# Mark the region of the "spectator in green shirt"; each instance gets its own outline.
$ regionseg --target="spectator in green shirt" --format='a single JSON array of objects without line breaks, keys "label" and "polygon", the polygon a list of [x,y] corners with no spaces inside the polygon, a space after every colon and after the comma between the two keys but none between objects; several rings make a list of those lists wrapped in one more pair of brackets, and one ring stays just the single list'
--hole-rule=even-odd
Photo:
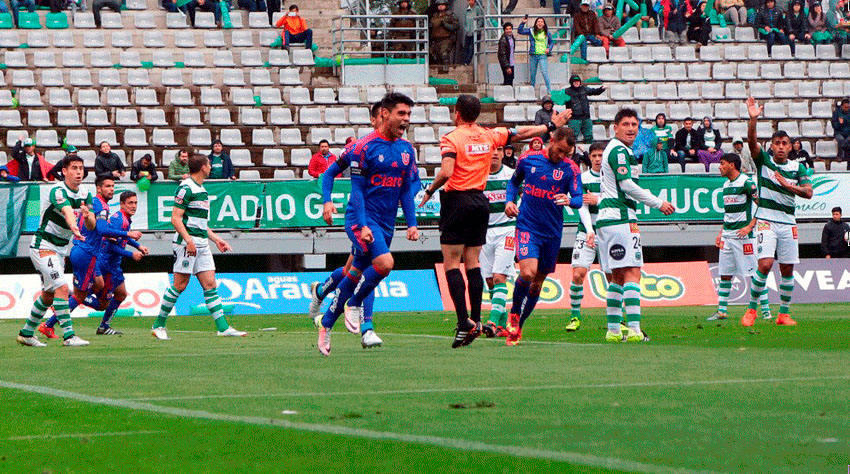
[{"label": "spectator in green shirt", "polygon": [[189,152],[184,149],[183,150],[179,150],[173,161],[169,165],[167,178],[171,180],[181,181],[189,177],[189,168],[188,166]]},{"label": "spectator in green shirt", "polygon": [[[656,141],[656,146],[652,147],[654,151],[648,154],[656,154],[661,153],[665,156],[667,161],[669,161],[670,154],[670,150],[672,146],[674,137],[671,126],[666,124],[666,116],[663,112],[656,115],[655,124],[651,129]],[[657,172],[668,173],[668,168],[666,164],[664,166],[664,171],[654,171]]]},{"label": "spectator in green shirt", "polygon": [[667,173],[669,172],[668,161],[669,163],[669,153],[664,149],[664,145],[661,140],[655,137],[654,144],[648,152],[642,157],[642,173],[648,174]]},{"label": "spectator in green shirt", "polygon": [[209,179],[236,179],[233,168],[232,162],[229,156],[223,152],[223,143],[218,139],[212,142],[212,152],[207,156],[210,162],[211,168]]}]

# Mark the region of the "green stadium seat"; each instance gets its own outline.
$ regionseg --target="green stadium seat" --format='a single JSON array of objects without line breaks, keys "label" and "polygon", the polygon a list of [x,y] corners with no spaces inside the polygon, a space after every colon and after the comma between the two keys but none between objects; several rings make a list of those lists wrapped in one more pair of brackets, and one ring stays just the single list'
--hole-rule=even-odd
[{"label": "green stadium seat", "polygon": [[46,13],[45,25],[47,29],[68,29],[69,25],[67,15],[63,12],[59,12],[55,13]]},{"label": "green stadium seat", "polygon": [[18,19],[18,28],[23,29],[41,29],[41,26],[38,14],[37,13],[23,12],[19,12]]},{"label": "green stadium seat", "polygon": [[13,18],[11,13],[0,13],[0,29],[13,29],[14,27]]}]

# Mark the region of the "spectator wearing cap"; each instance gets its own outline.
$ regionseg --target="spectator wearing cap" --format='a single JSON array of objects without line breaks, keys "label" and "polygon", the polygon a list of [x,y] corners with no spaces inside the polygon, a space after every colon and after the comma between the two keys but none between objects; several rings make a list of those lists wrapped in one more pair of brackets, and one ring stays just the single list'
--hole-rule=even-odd
[{"label": "spectator wearing cap", "polygon": [[156,181],[158,177],[153,162],[153,158],[150,153],[146,153],[132,165],[130,177],[131,181],[136,182],[143,178],[147,178],[151,182]]},{"label": "spectator wearing cap", "polygon": [[503,154],[502,163],[510,168],[515,169],[517,164],[517,159],[515,154],[515,150],[512,144],[506,144],[503,149]]},{"label": "spectator wearing cap", "polygon": [[111,146],[108,141],[102,141],[99,145],[99,149],[95,161],[95,174],[97,178],[103,177],[110,177],[117,180],[122,178],[126,173],[124,164],[117,154],[111,151]]},{"label": "spectator wearing cap", "polygon": [[308,174],[314,178],[318,178],[337,158],[334,154],[330,152],[329,141],[322,139],[319,144],[319,150],[312,156],[308,166]]},{"label": "spectator wearing cap", "polygon": [[208,157],[211,167],[209,179],[236,179],[231,158],[223,150],[223,143],[218,139],[212,142],[212,150]]},{"label": "spectator wearing cap", "polygon": [[275,23],[275,27],[279,28],[283,28],[281,36],[284,38],[284,46],[289,46],[291,42],[299,43],[304,42],[307,49],[312,49],[312,42],[313,34],[312,29],[307,28],[305,20],[299,16],[299,9],[297,5],[290,5],[287,15],[283,16]]},{"label": "spectator wearing cap", "polygon": [[604,86],[597,88],[589,88],[583,85],[580,76],[576,75],[570,76],[570,86],[563,91],[570,98],[566,105],[572,112],[572,116],[568,123],[569,127],[573,130],[577,139],[580,134],[583,142],[592,142],[592,121],[590,117],[590,108],[588,100],[588,96],[592,96],[601,94],[606,90]]},{"label": "spectator wearing cap", "polygon": [[761,39],[765,40],[767,45],[768,54],[771,54],[773,45],[777,43],[782,45],[789,44],[788,38],[785,33],[786,25],[785,18],[783,12],[776,7],[775,0],[765,0],[764,7],[756,16],[754,26],[759,33]]},{"label": "spectator wearing cap", "polygon": [[11,155],[12,159],[7,163],[7,167],[9,174],[16,177],[21,181],[47,181],[52,180],[49,174],[51,166],[42,155],[35,151],[35,140],[21,136],[11,150]]},{"label": "spectator wearing cap", "polygon": [[614,34],[621,26],[620,20],[615,16],[613,7],[610,3],[606,3],[603,10],[603,15],[598,19],[600,32],[599,38],[607,54],[611,43],[618,47],[622,47],[627,45],[622,37],[618,38],[614,38]]},{"label": "spectator wearing cap", "polygon": [[498,45],[498,59],[503,75],[503,85],[513,85],[515,73],[515,59],[516,41],[513,32],[513,24],[507,21],[503,26],[503,34],[499,40]]},{"label": "spectator wearing cap", "polygon": [[[536,112],[533,124],[538,125],[548,124],[551,120],[553,113],[554,102],[548,94],[541,101],[541,108]],[[548,142],[550,138],[550,134],[548,132],[541,136],[544,143]]]},{"label": "spectator wearing cap", "polygon": [[850,98],[842,99],[839,107],[834,110],[831,120],[832,127],[834,131],[834,137],[837,143],[837,158],[840,160],[847,160],[850,155]]},{"label": "spectator wearing cap", "polygon": [[[62,171],[64,163],[64,158],[72,156],[77,156],[77,150],[73,145],[68,145],[66,149],[66,155],[53,166],[48,173],[49,178],[58,181],[64,181],[64,174]],[[89,175],[89,170],[84,168],[84,172],[83,176],[84,178]]]},{"label": "spectator wearing cap", "polygon": [[756,167],[748,147],[745,147],[743,139],[739,136],[735,136],[732,143],[733,147],[732,153],[737,154],[741,159],[742,164],[741,168],[741,172],[750,175],[756,173]]},{"label": "spectator wearing cap", "polygon": [[580,43],[580,51],[582,59],[587,59],[587,47],[588,43],[593,46],[602,46],[602,41],[599,37],[601,33],[597,14],[591,9],[589,0],[581,0],[579,11],[573,15],[573,28],[576,39],[580,36],[584,36],[584,41]]},{"label": "spectator wearing cap", "polygon": [[822,233],[821,248],[825,258],[846,258],[850,257],[850,243],[847,239],[850,232],[850,225],[846,222],[842,222],[842,211],[841,207],[834,207],[832,210],[832,218],[824,227]]},{"label": "spectator wearing cap", "polygon": [[11,174],[6,166],[0,164],[0,181],[12,182],[12,183],[21,181],[17,176]]}]

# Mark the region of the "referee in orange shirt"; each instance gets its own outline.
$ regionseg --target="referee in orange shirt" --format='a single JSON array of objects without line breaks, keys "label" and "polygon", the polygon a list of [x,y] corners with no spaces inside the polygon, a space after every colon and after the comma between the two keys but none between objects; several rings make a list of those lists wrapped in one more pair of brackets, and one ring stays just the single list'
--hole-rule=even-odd
[{"label": "referee in orange shirt", "polygon": [[[446,188],[440,195],[440,240],[446,278],[458,319],[453,348],[468,345],[481,333],[481,306],[483,294],[483,281],[480,270],[479,257],[480,251],[486,240],[489,217],[489,202],[483,193],[489,172],[489,162],[493,149],[515,142],[543,135],[565,125],[571,116],[571,111],[555,113],[548,124],[520,127],[513,129],[502,127],[487,129],[475,123],[481,112],[481,103],[477,97],[469,95],[460,95],[457,101],[454,118],[457,128],[441,138],[440,146],[442,159],[441,168],[430,187],[426,191],[420,206],[424,205],[436,191],[446,184]],[[466,284],[459,268],[462,259],[464,263],[469,290],[470,312],[466,310]]]}]

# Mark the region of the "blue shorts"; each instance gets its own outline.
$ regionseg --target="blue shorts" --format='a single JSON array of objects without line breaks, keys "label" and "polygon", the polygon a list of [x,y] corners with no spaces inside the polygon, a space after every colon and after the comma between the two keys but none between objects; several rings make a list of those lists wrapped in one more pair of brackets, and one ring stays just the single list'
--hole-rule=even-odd
[{"label": "blue shorts", "polygon": [[544,273],[548,274],[554,272],[556,266],[561,244],[561,238],[545,238],[534,236],[528,232],[517,230],[516,235],[517,257],[519,261],[527,259],[538,259],[538,272]]},{"label": "blue shorts", "polygon": [[372,260],[384,254],[390,253],[390,245],[393,237],[392,232],[387,233],[379,227],[370,227],[374,237],[373,242],[367,244],[360,239],[360,229],[355,226],[346,225],[346,232],[352,243],[352,255],[354,258],[352,265],[357,269],[362,270],[371,265]]},{"label": "blue shorts", "polygon": [[115,289],[125,282],[125,277],[123,273],[123,269],[119,266],[101,266],[100,270],[104,280],[104,286],[103,293],[111,298]]},{"label": "blue shorts", "polygon": [[92,254],[76,246],[72,248],[70,255],[70,261],[74,278],[73,284],[75,289],[88,292],[93,285],[95,278],[101,276],[101,273],[97,263],[97,256]]}]

